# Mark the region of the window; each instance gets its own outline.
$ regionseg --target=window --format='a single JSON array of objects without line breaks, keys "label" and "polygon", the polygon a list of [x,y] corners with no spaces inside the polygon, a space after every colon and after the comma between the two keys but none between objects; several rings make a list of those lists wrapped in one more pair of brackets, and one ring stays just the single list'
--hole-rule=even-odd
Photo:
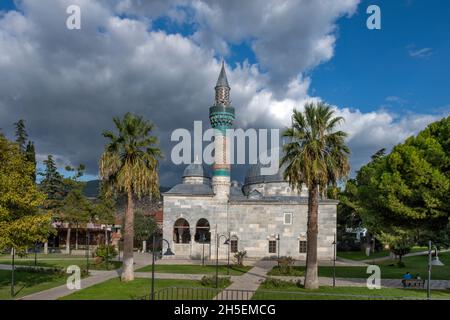
[{"label": "window", "polygon": [[291,225],[292,223],[292,213],[284,213],[284,224],[287,225]]},{"label": "window", "polygon": [[273,240],[269,240],[269,253],[276,253],[277,251],[276,249],[277,241]]},{"label": "window", "polygon": [[211,236],[210,231],[210,225],[207,219],[202,218],[200,219],[199,219],[196,225],[196,232],[194,238],[195,241],[201,243],[210,243]]},{"label": "window", "polygon": [[230,242],[230,249],[231,253],[237,253],[238,251],[238,240],[236,239],[232,239]]},{"label": "window", "polygon": [[182,243],[186,244],[191,242],[190,228],[189,224],[185,219],[181,218],[175,222],[174,226],[173,237],[173,241],[176,243]]},{"label": "window", "polygon": [[305,241],[300,240],[299,243],[299,253],[306,253],[307,251],[307,242]]}]

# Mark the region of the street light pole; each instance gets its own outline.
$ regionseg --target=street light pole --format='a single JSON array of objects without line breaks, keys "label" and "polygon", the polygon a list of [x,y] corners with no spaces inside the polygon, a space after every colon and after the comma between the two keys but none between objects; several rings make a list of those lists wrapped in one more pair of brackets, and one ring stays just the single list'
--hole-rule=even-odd
[{"label": "street light pole", "polygon": [[216,288],[218,288],[218,258],[219,246],[220,238],[225,236],[226,240],[224,244],[229,244],[229,239],[227,239],[226,235],[222,234],[217,234],[216,237],[216,278],[215,280]]},{"label": "street light pole", "polygon": [[15,293],[15,249],[16,248],[12,247],[12,264],[11,281],[11,297],[14,297]]},{"label": "street light pole", "polygon": [[278,250],[277,249],[278,257],[278,266],[279,268],[280,258],[280,234],[277,234]]},{"label": "street light pole", "polygon": [[219,239],[219,234],[217,234],[216,237],[216,271],[215,286],[217,290],[218,287],[218,255]]},{"label": "street light pole", "polygon": [[90,255],[89,250],[89,232],[87,228],[86,229],[86,271],[88,276],[89,274],[89,253]]},{"label": "street light pole", "polygon": [[34,251],[35,255],[34,253],[34,265],[36,268],[37,264],[37,242],[35,242]]},{"label": "street light pole", "polygon": [[428,273],[427,290],[427,299],[429,300],[431,297],[431,269],[432,265],[431,263],[432,247],[432,243],[430,239],[429,244],[428,261]]},{"label": "street light pole", "polygon": [[[155,242],[156,240],[155,233],[153,234],[152,253],[152,273],[151,292],[151,300],[154,300],[155,294],[154,287],[156,286],[154,285],[155,279]],[[169,255],[173,255],[175,254],[171,251],[170,244],[166,239],[162,238],[161,241],[167,243],[168,247],[164,255],[168,256]],[[161,248],[161,252],[163,248],[163,246],[162,245]]]},{"label": "street light pole", "polygon": [[152,276],[151,293],[151,300],[154,300],[154,283],[155,265],[155,234],[153,234],[152,245]]},{"label": "street light pole", "polygon": [[336,244],[337,246],[336,238],[336,234],[334,235],[333,248],[333,287],[335,287],[336,281]]}]

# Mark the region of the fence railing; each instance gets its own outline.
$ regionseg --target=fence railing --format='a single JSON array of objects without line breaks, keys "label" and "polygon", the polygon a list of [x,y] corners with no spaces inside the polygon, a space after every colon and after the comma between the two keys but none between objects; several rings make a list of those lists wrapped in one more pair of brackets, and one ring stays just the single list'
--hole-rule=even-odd
[{"label": "fence railing", "polygon": [[[300,292],[288,291],[266,290],[244,290],[224,289],[208,288],[186,287],[168,287],[156,291],[154,295],[154,300],[242,300],[426,300],[426,297],[408,296],[404,297],[400,296],[394,296],[355,294],[316,292]],[[152,300],[151,294],[139,297],[132,297],[136,300]]]}]

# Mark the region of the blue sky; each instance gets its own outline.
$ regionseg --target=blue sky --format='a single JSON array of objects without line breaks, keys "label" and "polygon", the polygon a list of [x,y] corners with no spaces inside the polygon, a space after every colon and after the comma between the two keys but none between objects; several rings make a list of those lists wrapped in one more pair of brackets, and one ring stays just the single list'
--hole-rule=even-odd
[{"label": "blue sky", "polygon": [[[394,1],[365,1],[359,5],[359,13],[349,19],[345,18],[339,20],[339,36],[334,57],[330,61],[319,66],[311,72],[312,82],[312,89],[329,102],[335,104],[357,107],[364,111],[369,111],[382,106],[399,113],[410,112],[442,112],[442,108],[450,109],[449,87],[450,77],[450,31],[450,2],[437,0],[425,1],[409,1],[398,0]],[[382,30],[369,30],[364,26],[367,16],[362,9],[369,4],[378,4],[382,12]],[[409,52],[415,52],[429,47],[431,55],[422,57],[412,57]],[[399,101],[386,101],[386,97],[398,97]]]},{"label": "blue sky", "polygon": [[[221,59],[224,54],[232,90],[231,94],[237,113],[237,126],[256,127],[284,127],[291,110],[310,98],[319,98],[337,107],[339,112],[348,119],[345,130],[350,133],[349,144],[352,150],[352,166],[355,171],[370,159],[370,155],[382,147],[389,148],[421,130],[430,122],[450,113],[449,81],[450,77],[450,1],[422,0],[362,1],[355,7],[356,0],[310,2],[284,1],[290,5],[288,12],[274,12],[273,7],[261,5],[258,1],[199,1],[200,7],[181,1],[174,8],[161,0],[140,2],[131,0],[132,6],[120,11],[111,4],[125,1],[86,2],[78,0],[39,0],[40,7],[32,0],[22,0],[25,8],[22,16],[8,17],[16,24],[2,24],[6,14],[0,16],[0,51],[12,65],[0,65],[0,77],[8,79],[0,84],[0,126],[7,134],[13,132],[12,123],[25,117],[31,139],[35,141],[40,160],[53,153],[61,165],[85,163],[89,174],[84,179],[95,179],[99,155],[105,142],[101,135],[102,130],[111,129],[111,118],[129,111],[141,114],[155,122],[165,154],[170,155],[170,132],[176,128],[192,128],[192,120],[207,120],[207,109],[213,97],[213,89]],[[84,28],[78,32],[64,32],[65,8],[69,2],[83,4]],[[381,7],[381,30],[368,30],[366,8],[373,3]],[[175,167],[166,159],[161,168],[163,184],[172,184],[178,178],[182,167]],[[329,34],[336,40],[328,47],[316,51],[312,48]],[[0,11],[17,10],[12,0],[0,0]],[[29,43],[30,57],[24,60],[22,47]],[[36,30],[24,27],[29,22],[39,26]],[[124,22],[112,24],[110,20],[118,17]],[[111,75],[106,84],[99,75]],[[102,30],[102,39],[98,38],[95,30]],[[77,86],[67,82],[77,78]],[[290,84],[297,89],[288,93]],[[309,3],[314,9],[307,13]],[[29,63],[28,68],[23,68],[24,61]],[[261,20],[264,15],[270,23]],[[277,2],[268,0],[264,4]]]}]

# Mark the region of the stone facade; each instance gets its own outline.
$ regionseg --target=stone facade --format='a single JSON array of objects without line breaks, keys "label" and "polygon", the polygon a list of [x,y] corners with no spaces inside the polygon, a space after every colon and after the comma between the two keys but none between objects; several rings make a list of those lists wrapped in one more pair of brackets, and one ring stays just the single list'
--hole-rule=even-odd
[{"label": "stone facade", "polygon": [[[261,165],[253,165],[247,173],[243,186],[234,181],[230,183],[230,174],[231,166],[224,161],[225,157],[223,151],[228,142],[221,132],[232,125],[234,118],[234,111],[229,100],[229,88],[223,64],[216,88],[216,100],[214,106],[210,108],[210,119],[212,127],[216,129],[215,150],[215,163],[212,168],[213,180],[206,174],[202,165],[194,164],[187,166],[182,177],[182,182],[163,194],[163,236],[169,243],[175,254],[174,258],[215,259],[218,253],[219,259],[225,259],[235,251],[246,251],[249,258],[272,258],[280,256],[291,256],[297,259],[305,259],[308,200],[308,190],[304,185],[301,190],[293,190],[283,178],[283,169],[274,175],[261,175]],[[318,258],[322,260],[331,260],[333,256],[333,242],[336,230],[336,217],[337,201],[321,199],[319,203]],[[228,239],[232,242],[228,245],[223,243]]]}]

